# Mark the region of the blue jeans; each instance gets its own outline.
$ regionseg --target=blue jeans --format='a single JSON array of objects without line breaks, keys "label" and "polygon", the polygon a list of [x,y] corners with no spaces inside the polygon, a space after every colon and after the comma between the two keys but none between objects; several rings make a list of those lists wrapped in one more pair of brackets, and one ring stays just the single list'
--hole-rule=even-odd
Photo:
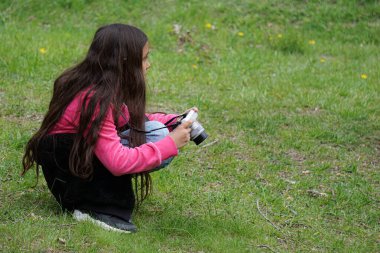
[{"label": "blue jeans", "polygon": [[[169,132],[167,128],[162,128],[164,129],[157,130],[146,134],[146,142],[156,142],[164,138],[168,135]],[[148,132],[154,129],[160,128],[166,126],[162,123],[157,121],[146,121],[145,124],[145,131]],[[161,162],[163,163],[160,164],[160,165],[149,171],[150,172],[156,171],[161,169],[169,165],[170,163],[174,158],[175,157],[171,157]],[[129,143],[127,139],[121,139],[121,143],[125,146],[129,146]],[[121,133],[124,134],[122,135],[128,136],[130,131],[131,130],[127,130]]]}]

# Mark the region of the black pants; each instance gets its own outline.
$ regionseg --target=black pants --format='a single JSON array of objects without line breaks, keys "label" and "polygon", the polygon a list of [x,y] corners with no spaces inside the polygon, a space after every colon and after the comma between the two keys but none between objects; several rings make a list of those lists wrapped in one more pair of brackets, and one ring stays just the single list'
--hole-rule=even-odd
[{"label": "black pants", "polygon": [[94,173],[91,180],[85,180],[72,175],[69,170],[69,155],[73,142],[74,134],[55,134],[44,137],[38,148],[38,164],[41,165],[45,179],[50,190],[62,208],[69,211],[76,209],[99,212],[114,215],[124,219],[129,220],[135,205],[135,198],[132,186],[132,175],[114,176],[107,170],[95,156],[93,161]]}]

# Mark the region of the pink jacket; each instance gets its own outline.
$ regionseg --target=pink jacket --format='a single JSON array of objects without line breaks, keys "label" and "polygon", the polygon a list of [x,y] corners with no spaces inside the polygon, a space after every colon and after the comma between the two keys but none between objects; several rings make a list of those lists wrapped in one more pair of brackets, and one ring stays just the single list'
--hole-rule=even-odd
[{"label": "pink jacket", "polygon": [[[178,151],[176,145],[171,137],[167,136],[163,139],[154,143],[147,143],[135,148],[131,148],[124,146],[120,143],[120,137],[118,136],[114,119],[111,107],[107,113],[99,133],[98,139],[95,145],[94,152],[97,157],[102,163],[113,175],[118,176],[126,174],[134,174],[150,170],[160,165],[162,161],[170,157],[178,155]],[[71,133],[75,133],[79,123],[80,113],[80,109],[83,102],[82,99],[83,93],[76,96],[66,109],[61,118],[48,134]],[[170,114],[164,114],[157,113],[145,115],[151,120],[159,121],[163,123],[178,115]],[[119,126],[125,125],[129,119],[129,113],[127,107],[123,105],[122,112],[126,118],[120,117],[119,122]]]}]

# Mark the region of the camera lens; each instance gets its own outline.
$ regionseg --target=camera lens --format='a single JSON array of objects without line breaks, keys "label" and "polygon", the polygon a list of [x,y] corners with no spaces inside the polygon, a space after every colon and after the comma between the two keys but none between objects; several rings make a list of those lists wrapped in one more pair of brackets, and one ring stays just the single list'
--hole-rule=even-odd
[{"label": "camera lens", "polygon": [[204,130],[203,132],[202,132],[195,138],[193,140],[196,145],[198,145],[204,141],[208,136]]}]

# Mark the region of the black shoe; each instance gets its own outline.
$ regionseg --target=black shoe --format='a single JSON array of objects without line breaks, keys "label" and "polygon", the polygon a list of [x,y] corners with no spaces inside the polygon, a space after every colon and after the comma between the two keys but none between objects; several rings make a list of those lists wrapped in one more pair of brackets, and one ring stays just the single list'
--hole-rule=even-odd
[{"label": "black shoe", "polygon": [[92,212],[87,212],[89,213],[79,210],[74,210],[73,214],[73,218],[79,221],[86,221],[84,220],[90,221],[95,224],[100,226],[105,229],[108,230],[125,233],[132,233],[137,232],[137,228],[130,220],[128,221],[122,219],[111,215]]}]

